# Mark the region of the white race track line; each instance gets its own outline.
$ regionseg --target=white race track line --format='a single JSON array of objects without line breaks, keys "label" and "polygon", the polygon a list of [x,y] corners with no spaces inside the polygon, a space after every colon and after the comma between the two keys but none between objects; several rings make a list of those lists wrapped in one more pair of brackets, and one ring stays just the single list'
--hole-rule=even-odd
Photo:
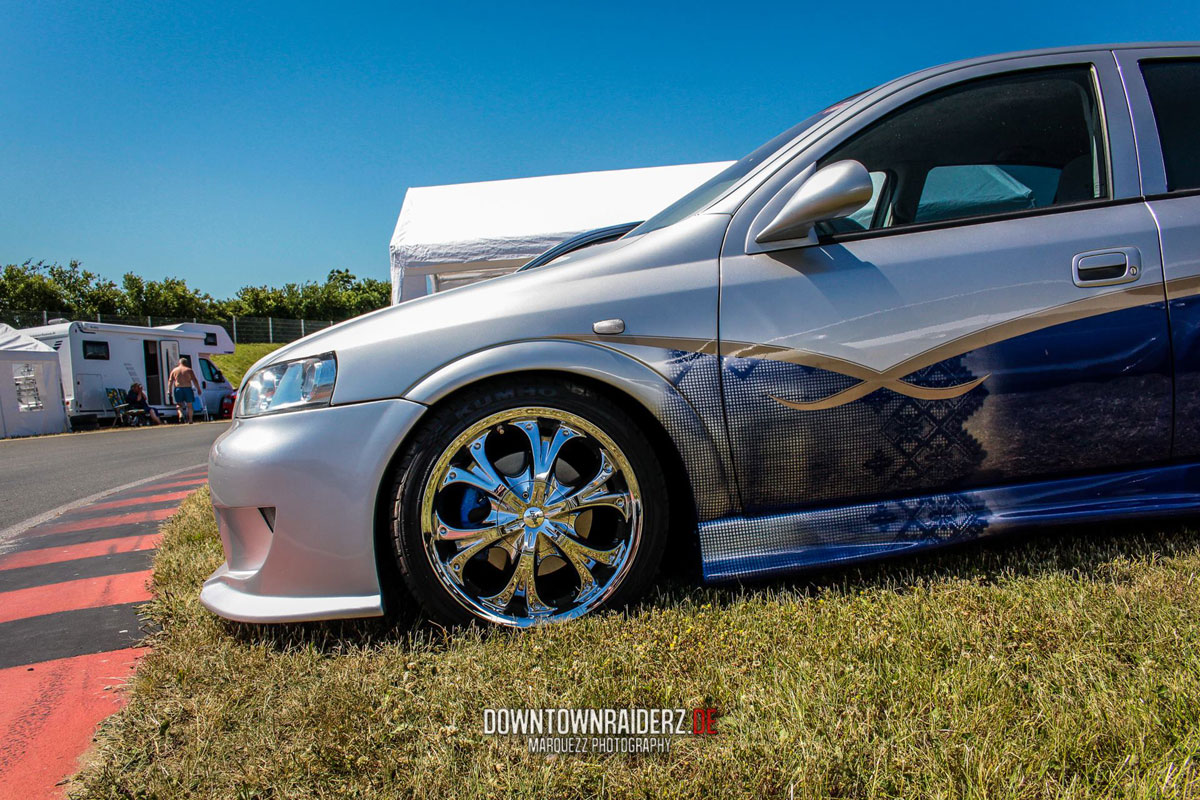
[{"label": "white race track line", "polygon": [[112,494],[130,489],[188,471],[207,466],[206,462],[197,464],[170,471],[111,488],[61,506],[13,525],[0,531],[0,555],[4,552],[9,541],[29,529],[67,512],[86,506]]}]

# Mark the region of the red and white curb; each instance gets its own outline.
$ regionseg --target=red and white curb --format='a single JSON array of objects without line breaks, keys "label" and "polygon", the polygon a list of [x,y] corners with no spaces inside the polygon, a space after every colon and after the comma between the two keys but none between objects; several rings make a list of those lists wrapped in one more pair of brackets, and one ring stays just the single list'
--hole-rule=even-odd
[{"label": "red and white curb", "polygon": [[206,468],[198,467],[133,484],[43,515],[4,539],[0,562],[0,679],[4,700],[0,705],[0,794],[25,800],[63,797],[63,781],[78,770],[78,759],[90,745],[97,724],[120,708],[125,698],[120,690],[145,651],[137,606],[149,600],[150,562],[160,539],[159,524],[175,512],[183,498],[206,483]]}]

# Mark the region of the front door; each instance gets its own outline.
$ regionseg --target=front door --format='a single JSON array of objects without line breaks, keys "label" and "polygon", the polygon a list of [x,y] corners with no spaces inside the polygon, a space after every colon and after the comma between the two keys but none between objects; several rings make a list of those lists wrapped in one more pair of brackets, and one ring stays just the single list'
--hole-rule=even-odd
[{"label": "front door", "polygon": [[[818,226],[820,239],[769,252],[754,251],[754,198],[734,217],[723,253],[720,332],[727,419],[743,503],[750,514],[808,505],[831,505],[1049,478],[1150,464],[1169,457],[1172,407],[1169,347],[1158,240],[1153,218],[1137,196],[1136,173],[1129,173],[1132,139],[1113,65],[1039,58],[1035,68],[940,82],[799,157],[819,166],[850,158],[862,162],[872,174],[875,192],[867,207],[850,218]],[[1115,118],[1106,125],[1100,108],[1108,107]]]},{"label": "front door", "polygon": [[220,402],[223,395],[229,392],[230,388],[221,372],[206,358],[199,357],[199,369],[204,405],[211,412],[220,408]]},{"label": "front door", "polygon": [[165,378],[160,365],[158,342],[153,340],[145,340],[143,344],[144,350],[144,365],[146,377],[145,389],[146,389],[148,403],[152,405],[164,405],[164,396]]}]

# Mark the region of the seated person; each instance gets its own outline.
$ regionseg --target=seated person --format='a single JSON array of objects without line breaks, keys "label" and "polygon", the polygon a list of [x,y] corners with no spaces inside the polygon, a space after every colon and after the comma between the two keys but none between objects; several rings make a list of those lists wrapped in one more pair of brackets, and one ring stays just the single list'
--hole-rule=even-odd
[{"label": "seated person", "polygon": [[161,421],[154,410],[149,404],[144,389],[140,383],[134,382],[131,386],[126,396],[126,400],[131,410],[143,410],[152,424],[159,425]]}]

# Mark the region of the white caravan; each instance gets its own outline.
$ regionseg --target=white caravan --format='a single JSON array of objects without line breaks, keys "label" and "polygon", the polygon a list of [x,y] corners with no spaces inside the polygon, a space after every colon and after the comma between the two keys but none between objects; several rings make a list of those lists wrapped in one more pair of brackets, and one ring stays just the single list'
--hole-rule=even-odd
[{"label": "white caravan", "polygon": [[75,321],[26,329],[20,332],[52,347],[58,352],[67,411],[69,417],[93,417],[103,419],[116,417],[107,395],[107,389],[128,390],[133,382],[144,384],[149,403],[162,416],[173,417],[177,412],[167,390],[168,375],[182,356],[187,356],[201,384],[204,404],[211,415],[219,412],[221,398],[234,389],[211,361],[211,354],[233,353],[235,343],[221,326],[192,323],[154,327]]}]

